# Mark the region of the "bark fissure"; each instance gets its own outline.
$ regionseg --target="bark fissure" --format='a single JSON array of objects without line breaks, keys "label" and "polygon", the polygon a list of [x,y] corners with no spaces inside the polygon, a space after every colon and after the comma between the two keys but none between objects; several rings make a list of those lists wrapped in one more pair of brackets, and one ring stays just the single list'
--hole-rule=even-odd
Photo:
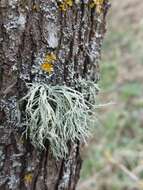
[{"label": "bark fissure", "polygon": [[42,165],[43,156],[42,158],[42,155],[39,161],[40,162],[36,164],[38,165],[35,166],[34,174],[33,172],[33,178],[31,186],[31,190],[35,190],[36,189],[36,185],[38,180],[38,178],[40,174],[40,169]]},{"label": "bark fissure", "polygon": [[[48,180],[47,177],[48,177],[47,173],[47,169],[48,155],[48,147],[47,145],[47,150],[45,151],[44,160],[45,158],[44,163],[44,175],[43,173],[44,179],[44,184],[45,188],[44,186],[45,189],[43,190],[48,190],[47,184],[46,184]],[[46,169],[45,170],[45,168],[46,168]]]},{"label": "bark fissure", "polygon": [[60,169],[59,172],[58,180],[54,190],[57,190],[59,186],[60,182],[61,178],[62,180],[64,166],[64,158],[61,163]]}]

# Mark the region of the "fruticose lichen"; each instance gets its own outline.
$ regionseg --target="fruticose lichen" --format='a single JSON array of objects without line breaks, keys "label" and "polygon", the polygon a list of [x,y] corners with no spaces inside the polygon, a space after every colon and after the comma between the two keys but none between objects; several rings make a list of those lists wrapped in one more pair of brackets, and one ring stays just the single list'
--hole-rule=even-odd
[{"label": "fruticose lichen", "polygon": [[26,114],[25,123],[22,124],[27,126],[25,133],[30,139],[33,145],[38,148],[41,149],[45,148],[46,141],[48,141],[52,151],[53,155],[57,158],[65,158],[68,153],[68,143],[74,143],[79,141],[84,143],[89,134],[89,129],[93,123],[90,115],[91,111],[91,103],[86,100],[83,93],[66,86],[58,86],[60,85],[53,86],[42,83],[33,83],[28,85],[29,87],[29,91],[27,95],[21,101],[27,101],[26,110],[25,109]]}]

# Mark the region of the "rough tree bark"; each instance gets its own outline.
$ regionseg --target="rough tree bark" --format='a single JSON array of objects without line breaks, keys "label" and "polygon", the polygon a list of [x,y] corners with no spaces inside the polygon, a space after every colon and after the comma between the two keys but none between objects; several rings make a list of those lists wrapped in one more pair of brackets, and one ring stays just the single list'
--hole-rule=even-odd
[{"label": "rough tree bark", "polygon": [[[53,0],[0,0],[0,88],[0,190],[56,190],[60,189],[65,190],[74,190],[79,177],[81,165],[81,161],[79,149],[79,144],[70,147],[70,153],[66,159],[56,161],[52,156],[48,144],[46,150],[42,152],[37,151],[27,140],[22,140],[21,135],[22,131],[17,120],[18,111],[17,110],[17,102],[26,92],[25,82],[33,82],[42,81],[46,83],[57,84],[64,84],[74,87],[75,81],[81,78],[89,79],[96,82],[99,80],[99,68],[98,61],[100,58],[101,45],[105,31],[105,19],[108,7],[108,0],[103,1],[101,14],[93,5],[93,2],[87,0],[75,1],[71,6],[70,2],[64,9],[61,5],[61,1]],[[40,66],[43,62],[44,57],[49,53],[53,53],[57,58],[54,64],[54,71],[51,77],[47,77],[47,73],[43,72]],[[21,114],[24,114],[23,108],[21,107]]]}]

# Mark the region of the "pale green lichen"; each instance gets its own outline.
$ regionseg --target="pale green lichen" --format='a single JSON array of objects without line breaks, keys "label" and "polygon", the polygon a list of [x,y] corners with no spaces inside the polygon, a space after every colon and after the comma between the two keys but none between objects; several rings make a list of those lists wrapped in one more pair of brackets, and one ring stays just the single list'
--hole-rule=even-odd
[{"label": "pale green lichen", "polygon": [[93,81],[89,80],[81,79],[82,80],[78,80],[77,87],[81,89],[81,93],[82,93],[88,105],[90,105],[91,107],[95,107],[94,106],[96,103],[96,98],[97,94],[100,89],[99,90],[98,84]]},{"label": "pale green lichen", "polygon": [[29,84],[29,91],[27,95],[22,99],[22,101],[26,100],[27,101],[25,113],[26,113],[25,124],[27,126],[25,131],[26,135],[30,138],[31,141],[34,146],[41,149],[45,148],[45,142],[47,141],[50,146],[54,156],[57,158],[64,158],[68,153],[68,142],[74,143],[79,141],[84,143],[89,134],[89,129],[92,123],[93,125],[93,120],[91,116],[91,105],[89,105],[83,94],[69,87],[56,85],[56,86],[47,85],[43,83],[35,83],[33,84]]}]

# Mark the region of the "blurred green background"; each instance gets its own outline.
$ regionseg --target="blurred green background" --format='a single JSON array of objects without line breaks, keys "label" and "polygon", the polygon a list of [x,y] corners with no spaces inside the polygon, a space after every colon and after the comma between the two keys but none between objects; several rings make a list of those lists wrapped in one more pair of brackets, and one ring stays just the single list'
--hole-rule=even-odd
[{"label": "blurred green background", "polygon": [[93,138],[89,141],[82,154],[84,159],[83,166],[81,173],[81,178],[77,190],[143,190],[143,0],[112,0],[112,5],[108,17],[107,32],[104,41],[102,53],[102,59],[100,67],[101,69],[101,76],[100,85],[101,91],[98,98],[98,102],[103,103],[113,102],[113,104],[97,109],[96,117],[98,118],[97,126],[94,132]]}]

